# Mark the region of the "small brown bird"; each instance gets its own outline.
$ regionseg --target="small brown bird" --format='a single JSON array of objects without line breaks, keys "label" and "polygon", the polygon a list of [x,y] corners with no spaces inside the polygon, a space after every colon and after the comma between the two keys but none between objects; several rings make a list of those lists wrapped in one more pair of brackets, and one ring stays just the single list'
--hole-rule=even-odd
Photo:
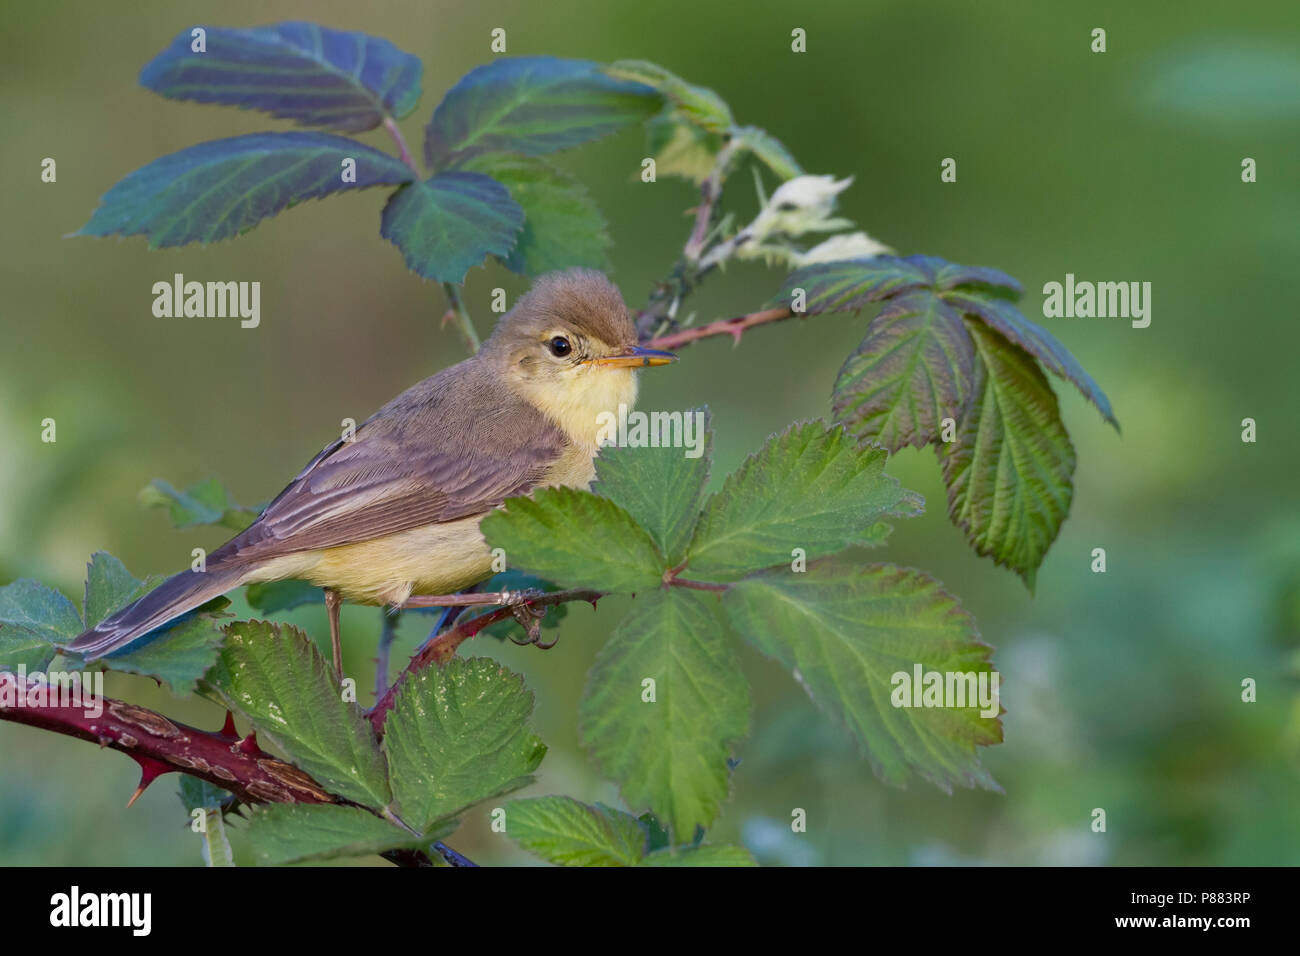
[{"label": "small brown bird", "polygon": [[587,486],[593,478],[600,413],[634,405],[637,389],[636,369],[675,361],[674,354],[638,347],[633,323],[619,291],[598,271],[574,270],[544,275],[502,320],[477,354],[425,380],[395,398],[356,430],[354,438],[332,442],[275,498],[255,522],[208,557],[205,571],[183,571],[73,640],[67,648],[93,660],[128,646],[183,614],[242,584],[296,578],[324,587],[337,669],[340,663],[338,608],[341,598],[362,604],[400,606],[412,595],[448,595],[490,577],[492,556],[478,528],[481,518],[508,498],[548,485]]}]

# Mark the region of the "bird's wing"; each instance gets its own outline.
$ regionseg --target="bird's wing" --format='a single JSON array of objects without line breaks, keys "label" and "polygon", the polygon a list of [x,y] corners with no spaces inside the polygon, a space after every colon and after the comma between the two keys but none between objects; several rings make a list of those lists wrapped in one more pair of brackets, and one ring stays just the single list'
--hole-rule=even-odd
[{"label": "bird's wing", "polygon": [[439,376],[403,395],[358,429],[352,441],[335,441],[311,462],[250,527],[210,556],[209,565],[258,561],[300,551],[334,547],[485,512],[540,483],[569,444],[561,431],[532,406],[521,400],[494,401],[486,408],[451,382],[438,383]]}]

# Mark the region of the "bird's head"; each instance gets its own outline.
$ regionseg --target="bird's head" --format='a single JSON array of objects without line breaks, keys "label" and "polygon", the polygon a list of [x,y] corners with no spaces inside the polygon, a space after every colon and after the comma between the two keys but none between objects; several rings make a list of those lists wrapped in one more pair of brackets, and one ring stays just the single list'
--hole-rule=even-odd
[{"label": "bird's head", "polygon": [[637,389],[635,370],[675,362],[674,354],[638,346],[635,327],[618,289],[600,272],[577,269],[551,273],[538,278],[528,293],[502,319],[480,353],[499,367],[504,380],[519,394],[553,420],[575,440],[594,444],[601,412],[618,413],[618,405],[633,406]]}]

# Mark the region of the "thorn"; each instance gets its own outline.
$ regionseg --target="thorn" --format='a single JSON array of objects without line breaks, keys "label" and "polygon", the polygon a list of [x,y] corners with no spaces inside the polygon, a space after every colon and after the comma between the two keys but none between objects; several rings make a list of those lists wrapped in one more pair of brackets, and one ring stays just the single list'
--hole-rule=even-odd
[{"label": "thorn", "polygon": [[143,757],[131,754],[132,759],[136,761],[141,768],[141,782],[126,804],[126,808],[130,808],[151,783],[161,775],[175,771],[175,768],[153,758],[149,757]]},{"label": "thorn", "polygon": [[235,724],[232,711],[227,710],[224,724],[218,734],[231,739],[238,739],[238,733]]},{"label": "thorn", "polygon": [[249,756],[260,756],[264,754],[257,743],[255,731],[251,731],[248,735],[236,743],[231,749]]}]

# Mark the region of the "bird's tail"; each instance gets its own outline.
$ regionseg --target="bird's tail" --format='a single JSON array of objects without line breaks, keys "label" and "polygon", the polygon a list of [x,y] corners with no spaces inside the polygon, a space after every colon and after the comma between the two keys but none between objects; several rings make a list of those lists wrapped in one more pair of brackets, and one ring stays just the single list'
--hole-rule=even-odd
[{"label": "bird's tail", "polygon": [[114,652],[140,639],[173,620],[239,585],[242,581],[246,568],[226,568],[201,571],[187,570],[174,575],[142,597],[111,615],[91,629],[83,633],[67,645],[67,649],[81,654],[86,660],[93,660]]}]

